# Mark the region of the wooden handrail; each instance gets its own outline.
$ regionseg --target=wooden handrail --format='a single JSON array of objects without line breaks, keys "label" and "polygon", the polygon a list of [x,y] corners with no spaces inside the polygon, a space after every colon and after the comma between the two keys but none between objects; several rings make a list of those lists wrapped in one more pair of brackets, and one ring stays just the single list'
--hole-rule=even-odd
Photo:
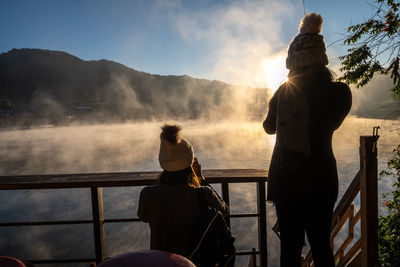
[{"label": "wooden handrail", "polygon": [[[105,245],[106,241],[104,227],[104,223],[140,221],[136,218],[112,219],[104,219],[103,212],[102,187],[116,187],[139,186],[150,185],[156,183],[159,172],[127,172],[123,173],[91,173],[69,174],[28,175],[12,176],[0,176],[0,190],[50,189],[67,188],[91,188],[93,220],[69,221],[22,222],[8,222],[0,223],[0,227],[38,225],[46,225],[75,224],[88,223],[93,224],[95,249],[96,257],[91,259],[90,258],[80,259],[53,259],[31,260],[35,264],[59,263],[74,262],[82,262],[93,261],[100,262],[107,257]],[[225,169],[221,170],[204,170],[203,172],[208,182],[214,184],[216,183],[221,184],[222,198],[229,204],[229,183],[257,183],[257,213],[248,213],[230,214],[228,217],[228,224],[230,218],[253,217],[257,217],[259,229],[258,239],[259,247],[258,251],[238,251],[237,255],[250,255],[257,254],[260,259],[260,266],[268,266],[267,251],[267,245],[265,184],[267,181],[267,173],[266,169]]]},{"label": "wooden handrail", "polygon": [[360,171],[359,171],[354,178],[344,194],[343,195],[340,201],[337,205],[333,213],[332,225],[332,229],[333,229],[335,222],[341,217],[342,217],[346,210],[349,206],[354,200],[360,190]]},{"label": "wooden handrail", "polygon": [[[25,189],[45,189],[68,188],[108,187],[131,186],[142,186],[155,184],[158,176],[160,172],[120,172],[118,173],[90,173],[68,174],[55,174],[33,175],[5,176],[0,176],[0,190]],[[263,182],[267,181],[267,169],[216,169],[214,170],[204,170],[203,173],[209,183],[240,183]]]},{"label": "wooden handrail", "polygon": [[[373,267],[378,261],[377,217],[377,143],[378,135],[372,136],[360,136],[360,169],[354,178],[336,207],[333,214],[331,238],[331,244],[335,254],[335,260],[339,262],[337,267],[346,266],[352,266]],[[347,221],[348,223],[348,234],[336,252],[334,248],[334,239]],[[361,236],[348,250],[348,246],[352,243],[354,236],[354,227],[361,218]],[[303,261],[302,267],[313,267],[311,249]],[[353,201],[360,192],[360,210],[355,214]]]}]

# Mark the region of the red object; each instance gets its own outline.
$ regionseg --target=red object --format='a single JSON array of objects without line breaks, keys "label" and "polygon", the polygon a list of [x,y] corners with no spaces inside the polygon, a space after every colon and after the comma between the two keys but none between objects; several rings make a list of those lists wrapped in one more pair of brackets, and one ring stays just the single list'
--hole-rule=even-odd
[{"label": "red object", "polygon": [[15,258],[4,256],[0,256],[0,266],[3,267],[26,267],[26,265],[22,262],[19,260]]},{"label": "red object", "polygon": [[166,267],[196,267],[191,261],[180,255],[156,250],[145,250],[141,251],[128,253],[113,257],[97,265],[97,267],[133,267],[137,266],[144,267],[157,267],[161,266]]}]

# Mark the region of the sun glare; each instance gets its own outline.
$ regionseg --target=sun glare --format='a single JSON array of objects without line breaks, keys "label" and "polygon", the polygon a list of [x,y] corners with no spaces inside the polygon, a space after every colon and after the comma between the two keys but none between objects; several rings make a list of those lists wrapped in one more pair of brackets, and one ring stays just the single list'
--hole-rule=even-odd
[{"label": "sun glare", "polygon": [[262,71],[264,75],[266,81],[267,87],[273,91],[273,92],[277,90],[279,86],[287,80],[287,77],[288,71],[285,64],[286,56],[283,54],[279,54],[279,55],[263,60],[262,65]]}]

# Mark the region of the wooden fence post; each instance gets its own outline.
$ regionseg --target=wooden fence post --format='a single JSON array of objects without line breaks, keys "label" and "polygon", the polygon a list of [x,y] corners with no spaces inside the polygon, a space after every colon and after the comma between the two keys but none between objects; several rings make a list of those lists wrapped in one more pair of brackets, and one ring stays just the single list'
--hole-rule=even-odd
[{"label": "wooden fence post", "polygon": [[96,262],[99,263],[103,261],[106,257],[105,235],[104,222],[104,214],[103,203],[102,188],[94,187],[91,188],[92,204],[93,224],[94,236],[95,246]]},{"label": "wooden fence post", "polygon": [[361,267],[371,267],[378,263],[378,238],[377,234],[378,222],[378,217],[377,198],[378,200],[377,185],[377,136],[360,136],[360,186],[361,194],[360,192],[361,212]]},{"label": "wooden fence post", "polygon": [[259,240],[260,260],[260,266],[265,267],[269,266],[268,265],[267,242],[267,227],[266,204],[266,189],[265,182],[258,182],[257,185],[257,203],[258,201],[257,207],[259,216],[258,219],[258,228]]}]

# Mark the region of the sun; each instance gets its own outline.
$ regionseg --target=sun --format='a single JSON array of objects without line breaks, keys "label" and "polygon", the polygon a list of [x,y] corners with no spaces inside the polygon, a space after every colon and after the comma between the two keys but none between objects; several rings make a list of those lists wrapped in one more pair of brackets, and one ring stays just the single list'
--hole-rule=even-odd
[{"label": "sun", "polygon": [[277,90],[280,85],[286,81],[287,81],[287,77],[288,71],[285,64],[286,60],[286,55],[282,53],[272,57],[264,59],[261,64],[262,64],[262,72],[268,88],[273,92]]}]

